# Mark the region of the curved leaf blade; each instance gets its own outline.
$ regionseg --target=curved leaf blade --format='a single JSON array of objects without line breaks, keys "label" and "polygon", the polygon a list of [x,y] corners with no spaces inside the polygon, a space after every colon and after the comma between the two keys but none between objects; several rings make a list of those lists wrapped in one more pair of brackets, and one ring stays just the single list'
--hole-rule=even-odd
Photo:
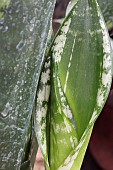
[{"label": "curved leaf blade", "polygon": [[[110,89],[111,81],[111,66],[112,68],[111,59],[111,48],[108,33],[98,4],[96,0],[90,0],[92,1],[84,0],[77,0],[71,11],[66,18],[57,35],[56,36],[52,49],[53,65],[52,86],[51,99],[52,107],[51,105],[50,139],[50,166],[52,170],[54,169],[79,170],[81,165],[81,162],[85,153],[93,126],[94,123],[102,109],[104,105],[108,95]],[[62,111],[62,105],[66,105],[71,110],[74,117],[75,122],[74,132],[73,129],[73,125],[71,121],[68,116]],[[65,115],[66,117],[66,122],[70,128],[70,133],[68,133],[68,130],[62,133],[62,130],[57,131],[55,130],[58,125],[62,129],[62,126],[65,127]],[[56,80],[58,76],[60,83],[63,90],[63,94],[67,103],[67,104],[59,98],[60,89],[59,82]],[[78,141],[72,150],[72,143],[68,143],[70,139],[76,137]],[[54,156],[51,155],[54,151]],[[59,151],[60,155],[59,158],[58,153]],[[58,138],[61,141],[59,143]],[[63,155],[60,153],[62,151]]]},{"label": "curved leaf blade", "polygon": [[37,91],[36,108],[36,113],[34,115],[34,123],[35,131],[38,143],[44,157],[47,166],[49,169],[48,154],[48,143],[49,137],[47,135],[47,127],[48,129],[47,123],[48,125],[47,118],[48,105],[50,94],[50,64],[51,58],[49,57],[47,57],[44,63],[44,65],[42,70],[38,87]]},{"label": "curved leaf blade", "polygon": [[[78,143],[77,134],[74,128],[75,126],[75,122],[73,121],[72,123],[72,114],[70,109],[68,105],[66,105],[67,103],[65,97],[62,92],[61,86],[59,81],[58,72],[56,71],[56,67],[53,67],[52,73],[53,71],[53,73],[51,81],[52,81],[51,88],[51,103],[50,126],[50,150],[49,155],[50,165],[50,169],[58,169],[58,168],[66,158],[67,156],[74,148]],[[60,101],[64,101],[63,106],[62,103]],[[54,65],[53,62],[52,64]]]}]

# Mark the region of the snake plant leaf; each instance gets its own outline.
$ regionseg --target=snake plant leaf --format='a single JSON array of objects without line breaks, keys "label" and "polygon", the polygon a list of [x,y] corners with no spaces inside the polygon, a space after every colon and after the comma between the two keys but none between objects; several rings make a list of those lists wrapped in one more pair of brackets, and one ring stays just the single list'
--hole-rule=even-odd
[{"label": "snake plant leaf", "polygon": [[[52,72],[53,72],[51,88],[51,108],[50,113],[51,111],[50,120],[50,148],[49,146],[50,151],[49,155],[50,165],[50,169],[58,169],[58,168],[62,163],[62,161],[66,159],[67,155],[71,152],[78,143],[77,135],[75,129],[75,121],[72,121],[72,114],[62,90],[58,75],[57,74],[58,72],[53,70],[56,70],[56,68],[53,68]],[[52,63],[52,67],[54,64],[55,63]],[[63,103],[60,102],[63,101]]]},{"label": "snake plant leaf", "polygon": [[[113,1],[111,0],[98,0],[98,2],[102,11],[105,21],[107,25],[108,30],[109,29],[113,27]],[[66,11],[66,16],[69,12],[70,10],[71,12],[71,8],[72,9],[74,5],[77,0],[71,0],[69,3],[69,4]]]},{"label": "snake plant leaf", "polygon": [[102,11],[104,18],[107,24],[108,29],[112,28],[113,26],[113,1],[111,0],[98,0],[98,2]]},{"label": "snake plant leaf", "polygon": [[44,1],[36,0],[11,0],[9,1],[0,1],[0,15],[3,10],[0,20],[0,153],[1,157],[0,162],[0,169],[19,170],[21,165],[26,146],[28,142],[28,136],[31,136],[32,127],[30,127],[31,116],[33,108],[37,87],[40,73],[44,57],[47,41],[48,32],[55,2],[55,0],[42,0]]},{"label": "snake plant leaf", "polygon": [[51,48],[52,57],[51,100],[50,123],[50,148],[49,155],[50,169],[52,170],[56,169],[61,170],[79,170],[86,150],[93,127],[94,123],[102,109],[104,105],[108,95],[110,88],[112,76],[111,69],[112,65],[111,58],[111,47],[108,33],[98,4],[96,0],[77,0],[71,11],[69,13],[58,32],[53,43],[52,50]]},{"label": "snake plant leaf", "polygon": [[48,133],[47,134],[48,125],[47,127],[48,121],[47,123],[48,117],[47,119],[48,104],[50,93],[50,66],[51,60],[50,56],[48,57],[47,57],[44,63],[43,69],[42,70],[38,87],[37,91],[36,108],[36,113],[34,115],[34,121],[35,131],[38,142],[39,145],[45,160],[46,164],[46,165],[49,169],[48,154],[48,143],[47,141],[49,140],[47,135]]},{"label": "snake plant leaf", "polygon": [[48,35],[47,44],[46,50],[45,59],[41,73],[37,90],[36,97],[35,107],[36,109],[34,113],[34,127],[37,140],[42,153],[44,158],[47,169],[49,169],[48,153],[49,147],[49,122],[49,118],[48,109],[50,93],[50,81],[51,63],[51,57],[49,55],[49,50],[52,42],[53,36],[53,32],[52,25],[51,23],[50,28]]}]

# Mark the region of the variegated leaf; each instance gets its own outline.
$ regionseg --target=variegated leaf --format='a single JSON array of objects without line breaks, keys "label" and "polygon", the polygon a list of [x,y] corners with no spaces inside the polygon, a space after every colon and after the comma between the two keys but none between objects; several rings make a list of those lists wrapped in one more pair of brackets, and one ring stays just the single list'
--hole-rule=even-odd
[{"label": "variegated leaf", "polygon": [[[109,29],[113,27],[113,1],[111,0],[97,0],[99,4],[103,14],[105,20],[108,28]],[[66,12],[66,16],[69,12],[70,10],[71,12],[71,8],[72,9],[74,5],[77,0],[70,0],[70,2],[68,6]]]},{"label": "variegated leaf", "polygon": [[48,124],[49,123],[47,117],[48,117],[47,113],[48,109],[48,105],[50,93],[50,64],[51,58],[49,57],[48,56],[45,62],[42,70],[38,87],[37,91],[36,106],[36,113],[34,115],[34,121],[35,131],[38,143],[44,157],[47,166],[49,169],[48,156],[48,143],[49,137],[47,133],[48,127],[47,123]]},{"label": "variegated leaf", "polygon": [[95,120],[96,120],[104,105],[108,95],[111,83],[111,66],[112,68],[111,59],[111,48],[108,34],[100,9],[98,4],[96,0],[77,0],[66,18],[57,34],[52,47],[52,72],[51,99],[50,134],[50,152],[49,156],[50,164],[50,169],[52,170],[56,169],[61,170],[79,170],[85,153]]},{"label": "variegated leaf", "polygon": [[45,59],[42,70],[39,81],[36,97],[36,101],[35,104],[36,110],[34,116],[34,127],[36,136],[38,143],[43,155],[47,169],[49,169],[48,153],[49,147],[49,119],[48,108],[50,93],[50,80],[51,62],[51,57],[49,55],[49,51],[51,43],[53,38],[53,33],[52,24],[51,22],[49,33],[48,32],[47,46],[46,50]]},{"label": "variegated leaf", "polygon": [[107,24],[108,29],[112,28],[113,26],[113,0],[98,0],[98,2],[102,11],[104,18]]}]

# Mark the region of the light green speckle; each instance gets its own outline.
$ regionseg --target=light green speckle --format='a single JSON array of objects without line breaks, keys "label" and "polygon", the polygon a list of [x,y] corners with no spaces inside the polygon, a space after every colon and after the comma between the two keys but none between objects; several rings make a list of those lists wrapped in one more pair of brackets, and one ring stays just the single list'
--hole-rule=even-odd
[{"label": "light green speckle", "polygon": [[9,4],[11,1],[12,0],[2,0],[2,2],[0,2],[0,18],[2,18],[4,13],[3,11],[5,7],[6,8],[7,8]]}]

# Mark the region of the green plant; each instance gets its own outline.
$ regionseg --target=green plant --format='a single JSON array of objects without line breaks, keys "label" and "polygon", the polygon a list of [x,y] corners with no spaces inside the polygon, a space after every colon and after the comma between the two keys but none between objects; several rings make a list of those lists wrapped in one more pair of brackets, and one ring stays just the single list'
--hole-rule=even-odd
[{"label": "green plant", "polygon": [[[1,120],[0,127],[2,135],[0,146],[1,161],[0,164],[2,169],[18,170],[21,169],[32,169],[38,145],[39,144],[45,159],[47,169],[56,170],[79,170],[87,147],[94,123],[102,109],[104,105],[108,95],[111,83],[112,76],[111,71],[112,66],[111,57],[111,50],[110,41],[106,27],[98,4],[96,0],[73,0],[68,13],[55,37],[50,45],[51,34],[48,34],[51,19],[55,1],[23,0],[18,1],[14,0],[0,2],[0,48],[1,52],[0,56],[1,64],[0,68],[1,72],[0,85],[0,104]],[[108,14],[105,13],[103,2],[107,4],[107,0],[102,1],[98,0],[106,20],[109,29],[113,24],[113,20],[108,19],[113,17],[111,9]],[[110,8],[113,3],[109,0]]]}]

